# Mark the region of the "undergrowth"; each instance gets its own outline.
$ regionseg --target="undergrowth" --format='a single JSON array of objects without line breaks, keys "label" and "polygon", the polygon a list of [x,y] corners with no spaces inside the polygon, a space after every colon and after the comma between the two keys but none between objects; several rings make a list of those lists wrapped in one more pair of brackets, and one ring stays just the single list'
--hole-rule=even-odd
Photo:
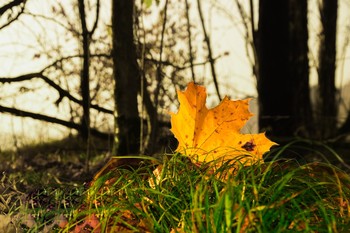
[{"label": "undergrowth", "polygon": [[137,167],[117,167],[87,185],[76,185],[58,184],[48,187],[44,186],[28,191],[17,187],[22,183],[34,182],[33,177],[24,182],[19,176],[3,175],[0,184],[0,221],[9,216],[15,232],[214,232],[263,232],[347,232],[350,227],[350,179],[349,175],[330,163],[322,162],[303,162],[293,159],[277,159],[287,148],[281,148],[274,152],[276,157],[268,162],[245,166],[239,163],[225,163],[218,169],[213,169],[214,163],[194,164],[186,157],[180,154],[164,155],[164,159],[157,164],[151,163]]},{"label": "undergrowth", "polygon": [[[117,169],[98,179],[87,192],[87,197],[83,208],[75,214],[75,218],[71,222],[71,229],[83,224],[92,216],[95,218],[96,232],[116,232],[126,229],[137,232],[272,232],[346,232],[350,227],[349,199],[350,195],[350,180],[349,176],[330,164],[322,163],[312,163],[301,165],[294,160],[281,160],[248,166],[227,163],[214,172],[210,164],[195,165],[186,157],[176,154],[163,163],[158,176],[153,173],[154,166],[132,169]],[[227,177],[228,169],[232,173]]]}]

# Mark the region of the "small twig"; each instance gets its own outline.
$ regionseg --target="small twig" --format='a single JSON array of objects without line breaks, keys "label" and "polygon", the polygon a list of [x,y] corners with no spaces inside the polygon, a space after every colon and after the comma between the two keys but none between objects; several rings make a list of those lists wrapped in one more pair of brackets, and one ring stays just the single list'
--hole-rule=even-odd
[{"label": "small twig", "polygon": [[189,7],[188,0],[185,0],[186,13],[187,27],[188,39],[189,57],[191,73],[192,77],[192,81],[195,82],[195,76],[193,60],[194,60],[193,55],[191,39],[191,28],[189,16]]},{"label": "small twig", "polygon": [[212,54],[212,50],[209,36],[208,35],[205,25],[204,19],[201,6],[200,0],[197,0],[197,5],[198,11],[200,18],[201,23],[204,36],[204,39],[206,43],[208,51],[208,59],[210,64],[211,70],[212,75],[217,95],[220,101],[222,100],[219,90],[219,89],[216,72],[215,69],[215,61],[213,58]]},{"label": "small twig", "polygon": [[162,62],[163,48],[165,31],[167,18],[167,14],[168,4],[169,0],[166,0],[164,8],[164,14],[162,27],[160,45],[159,59],[157,63],[156,76],[157,82],[157,86],[154,92],[154,108],[153,117],[151,125],[151,132],[149,150],[150,153],[153,153],[154,145],[156,144],[155,139],[156,141],[156,136],[158,129],[157,123],[158,117],[158,108],[159,98],[160,88],[162,80],[162,69],[161,71],[162,66]]}]

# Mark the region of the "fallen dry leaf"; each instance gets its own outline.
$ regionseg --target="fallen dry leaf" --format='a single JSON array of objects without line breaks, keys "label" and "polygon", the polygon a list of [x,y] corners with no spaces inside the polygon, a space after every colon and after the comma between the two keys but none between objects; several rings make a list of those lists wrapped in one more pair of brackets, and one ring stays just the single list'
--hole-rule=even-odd
[{"label": "fallen dry leaf", "polygon": [[90,214],[85,218],[81,224],[76,225],[75,230],[74,228],[74,233],[80,233],[91,232],[100,233],[101,231],[101,225],[99,220],[96,216],[95,214]]},{"label": "fallen dry leaf", "polygon": [[248,109],[248,105],[249,99],[233,101],[227,97],[216,107],[210,110],[206,106],[206,89],[191,82],[184,92],[178,90],[178,97],[180,104],[179,110],[177,114],[171,113],[171,130],[179,143],[178,147],[176,151],[187,155],[195,162],[207,162],[220,160],[222,161],[230,159],[239,159],[241,163],[248,165],[257,161],[261,160],[264,153],[270,150],[270,147],[277,144],[267,139],[264,133],[256,134],[241,134],[240,131],[252,115]]}]

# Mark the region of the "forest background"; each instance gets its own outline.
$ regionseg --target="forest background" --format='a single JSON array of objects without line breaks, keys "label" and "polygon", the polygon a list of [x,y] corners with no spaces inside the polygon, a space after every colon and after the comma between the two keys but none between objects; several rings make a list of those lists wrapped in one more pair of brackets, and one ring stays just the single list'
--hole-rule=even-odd
[{"label": "forest background", "polygon": [[[171,230],[183,232],[264,232],[307,231],[342,232],[350,227],[349,215],[350,129],[350,66],[349,62],[350,2],[346,0],[139,0],[1,0],[0,5],[0,227],[4,232],[35,231],[49,232],[72,229],[76,232],[126,228],[136,230],[167,232]],[[183,91],[191,81],[208,89],[207,107],[216,106],[226,95],[233,99],[252,98],[250,108],[256,114],[243,131],[247,133],[266,132],[267,138],[279,144],[263,155],[274,143],[249,135],[236,136],[248,113],[229,118],[230,126],[222,135],[218,130],[224,128],[224,123],[209,133],[217,136],[215,140],[207,139],[205,130],[195,126],[221,117],[215,113],[205,121],[198,115],[191,124],[194,129],[183,127],[185,116],[173,124],[189,141],[181,141],[186,147],[197,146],[196,139],[204,138],[209,147],[205,159],[217,155],[218,142],[226,141],[227,135],[232,135],[226,148],[236,156],[233,160],[197,161],[197,154],[174,153],[178,142],[170,132],[170,112],[176,112],[180,109],[176,90]],[[251,164],[244,161],[254,155],[264,156],[264,162]],[[191,100],[206,97],[205,92],[195,96],[193,90],[187,92]],[[179,115],[186,116],[192,113],[185,104]],[[206,108],[191,105],[199,112]],[[221,110],[228,104],[221,104]]]},{"label": "forest background", "polygon": [[267,131],[268,136],[279,143],[297,137],[304,137],[320,140],[345,140],[350,131],[350,113],[348,49],[349,45],[349,2],[345,0],[293,1],[273,2],[264,0],[256,1],[223,0],[219,1],[201,0],[165,1],[105,1],[95,0],[59,1],[14,0],[3,2],[0,6],[1,69],[0,78],[0,112],[2,149],[17,149],[26,144],[79,135],[84,142],[88,142],[93,135],[115,145],[113,154],[154,153],[171,146],[171,136],[168,131],[170,126],[168,111],[177,112],[176,90],[183,88],[192,80],[209,88],[209,106],[216,105],[226,94],[233,99],[254,97],[252,110],[257,113],[257,119],[246,128],[248,132]]}]

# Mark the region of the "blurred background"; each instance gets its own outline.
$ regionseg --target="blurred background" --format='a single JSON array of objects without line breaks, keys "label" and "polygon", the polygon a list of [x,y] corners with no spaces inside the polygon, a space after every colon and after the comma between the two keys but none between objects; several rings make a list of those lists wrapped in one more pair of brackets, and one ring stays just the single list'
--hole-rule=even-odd
[{"label": "blurred background", "polygon": [[0,151],[18,151],[28,145],[47,143],[57,140],[66,140],[64,145],[70,144],[72,138],[78,139],[84,149],[96,148],[120,155],[141,153],[152,154],[176,148],[176,141],[171,137],[169,112],[176,112],[178,108],[176,90],[183,90],[190,81],[207,87],[208,96],[207,107],[214,107],[226,96],[235,99],[253,98],[251,102],[251,110],[255,115],[243,131],[247,133],[265,132],[272,139],[282,144],[298,137],[325,141],[346,143],[350,131],[350,72],[349,68],[350,2],[346,0],[304,0],[300,1],[236,0],[121,0],[117,1],[97,0],[1,0],[0,8]]}]

